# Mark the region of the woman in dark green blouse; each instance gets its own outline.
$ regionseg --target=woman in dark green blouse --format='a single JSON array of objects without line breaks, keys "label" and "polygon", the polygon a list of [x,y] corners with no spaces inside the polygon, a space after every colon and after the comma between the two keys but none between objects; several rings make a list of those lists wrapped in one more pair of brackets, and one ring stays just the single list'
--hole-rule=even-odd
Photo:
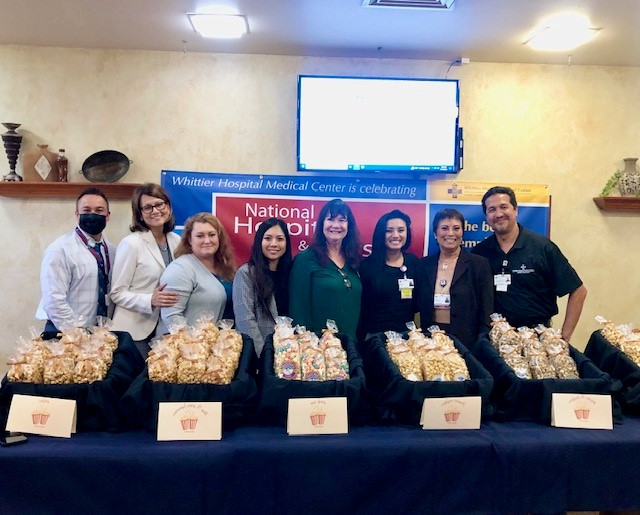
[{"label": "woman in dark green blouse", "polygon": [[357,270],[360,262],[361,248],[360,237],[352,211],[346,203],[339,199],[334,199],[326,204],[320,211],[312,245],[295,257],[290,278],[290,307],[289,312],[295,324],[304,325],[308,329],[320,334],[328,319],[334,320],[337,324],[339,331],[355,338],[360,313],[361,285]]}]

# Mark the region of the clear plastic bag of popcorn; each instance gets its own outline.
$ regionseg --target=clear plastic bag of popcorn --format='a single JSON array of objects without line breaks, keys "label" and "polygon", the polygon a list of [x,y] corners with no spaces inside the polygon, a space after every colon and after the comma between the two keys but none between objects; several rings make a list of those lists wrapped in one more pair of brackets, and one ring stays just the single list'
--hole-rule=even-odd
[{"label": "clear plastic bag of popcorn", "polygon": [[533,329],[539,334],[539,340],[545,343],[549,341],[554,340],[561,337],[558,331],[552,328],[544,326],[543,324],[539,324]]},{"label": "clear plastic bag of popcorn", "polygon": [[428,352],[436,348],[436,344],[431,338],[423,334],[421,329],[416,327],[415,322],[407,322],[406,324],[408,331],[408,337],[407,344],[411,349],[413,353],[417,356],[419,360]]},{"label": "clear plastic bag of popcorn", "polygon": [[494,347],[497,349],[499,340],[501,336],[512,328],[511,326],[503,316],[503,315],[498,313],[494,313],[490,315],[491,323],[491,329],[489,333],[489,338]]},{"label": "clear plastic bag of popcorn", "polygon": [[447,381],[447,373],[449,369],[449,365],[445,358],[444,354],[438,350],[434,350],[424,355],[423,359],[421,361],[423,380],[428,381]]},{"label": "clear plastic bag of popcorn", "polygon": [[198,317],[194,326],[191,332],[193,338],[195,342],[203,344],[210,351],[215,345],[219,335],[220,331],[215,322],[215,315],[211,313],[207,313]]},{"label": "clear plastic bag of popcorn", "polygon": [[241,356],[243,343],[241,334],[236,331],[232,328],[233,324],[233,320],[222,320],[219,324],[219,333],[215,345],[211,348],[211,353],[217,355],[224,363],[224,374],[230,383],[235,375],[239,362]]},{"label": "clear plastic bag of popcorn", "polygon": [[522,327],[517,329],[522,342],[522,354],[526,357],[530,359],[535,356],[540,356],[547,357],[547,353],[545,349],[545,345],[538,339],[538,335],[533,329],[526,327]]},{"label": "clear plastic bag of popcorn", "polygon": [[619,346],[620,350],[626,354],[629,359],[639,366],[640,366],[640,333],[638,330],[634,329],[632,324],[618,326],[623,335]]},{"label": "clear plastic bag of popcorn", "polygon": [[42,383],[42,371],[37,369],[33,364],[29,363],[25,355],[20,353],[16,353],[8,359],[7,364],[9,367],[7,374],[7,379],[12,382],[35,383]]},{"label": "clear plastic bag of popcorn", "polygon": [[389,356],[404,378],[410,381],[423,381],[422,370],[420,362],[407,343],[402,337],[402,334],[390,330],[385,333],[387,340],[386,345]]},{"label": "clear plastic bag of popcorn", "polygon": [[387,342],[386,346],[390,357],[393,362],[398,368],[402,376],[406,379],[412,381],[423,381],[422,369],[419,360],[413,353],[400,333],[390,331],[385,333],[387,337]]},{"label": "clear plastic bag of popcorn", "polygon": [[547,356],[541,355],[533,355],[529,360],[529,364],[531,372],[532,378],[535,379],[556,378],[557,374],[555,369],[551,361]]},{"label": "clear plastic bag of popcorn", "polygon": [[290,380],[301,380],[300,355],[300,348],[298,338],[291,324],[292,320],[287,317],[277,317],[274,333],[274,371],[278,378]]},{"label": "clear plastic bag of popcorn", "polygon": [[[17,341],[16,353],[10,361],[17,365],[20,364],[17,371],[16,367],[11,367],[8,373],[9,380],[16,382],[18,377],[22,378],[21,382],[35,383],[39,384],[43,383],[43,377],[45,350],[44,343],[39,334],[35,328],[31,328],[30,333],[32,336],[31,341],[21,337]],[[46,349],[46,353],[50,354],[50,350]]]},{"label": "clear plastic bag of popcorn", "polygon": [[182,323],[178,324],[172,324],[167,327],[168,333],[162,337],[165,344],[168,345],[179,352],[180,346],[183,344],[187,344],[192,343],[191,329],[186,324]]},{"label": "clear plastic bag of popcorn", "polygon": [[318,348],[320,345],[320,338],[313,332],[307,330],[305,326],[296,326],[295,331],[297,335],[301,356],[306,349],[310,347],[314,347]]},{"label": "clear plastic bag of popcorn", "polygon": [[505,356],[504,361],[505,359],[506,364],[512,368],[516,376],[521,379],[532,379],[532,375],[527,358],[517,354],[513,354],[511,355]]},{"label": "clear plastic bag of popcorn", "polygon": [[91,334],[83,327],[77,325],[78,321],[73,321],[75,322],[63,323],[60,328],[61,334],[59,341],[64,346],[65,352],[72,355],[74,360],[79,356],[81,347],[89,342]]},{"label": "clear plastic bag of popcorn", "polygon": [[68,352],[67,345],[58,340],[53,340],[46,345],[50,352],[44,363],[43,376],[43,380],[44,384],[69,384],[73,383],[73,379],[75,360],[74,355]]},{"label": "clear plastic bag of popcorn", "polygon": [[540,341],[544,344],[545,351],[550,358],[554,358],[556,355],[563,354],[569,355],[569,344],[561,337],[561,331],[552,328],[548,328],[542,325],[538,325],[535,329],[539,334]]},{"label": "clear plastic bag of popcorn", "polygon": [[105,346],[104,342],[97,345],[88,345],[82,348],[74,367],[73,383],[91,383],[102,380],[106,377],[107,371],[107,366],[100,356],[100,346]]},{"label": "clear plastic bag of popcorn", "polygon": [[[85,345],[95,349],[98,354],[100,358],[105,364],[107,368],[111,366],[113,359],[114,348],[112,343],[104,339],[102,335],[91,334],[89,342]],[[81,354],[83,351],[84,345],[81,349]]]},{"label": "clear plastic bag of popcorn", "polygon": [[228,374],[226,373],[224,361],[215,353],[208,356],[205,362],[205,371],[202,377],[202,382],[208,384],[217,384],[219,385],[228,384],[232,381],[227,379]]},{"label": "clear plastic bag of popcorn", "polygon": [[326,380],[336,380],[340,381],[349,379],[349,365],[346,352],[342,347],[338,348],[337,346],[327,346],[324,351],[324,355],[326,370]]},{"label": "clear plastic bag of popcorn", "polygon": [[177,383],[177,365],[178,351],[166,342],[164,338],[153,339],[150,345],[151,349],[146,360],[148,368],[148,376],[151,381],[160,382]]},{"label": "clear plastic bag of popcorn", "polygon": [[[8,380],[14,382],[39,383],[43,383],[43,360],[42,353],[39,349],[39,345],[33,342],[27,342],[22,336],[18,341],[16,349],[14,353],[7,362],[9,369],[7,373]],[[35,351],[38,355],[34,356]]]},{"label": "clear plastic bag of popcorn", "polygon": [[234,321],[224,319],[219,322],[218,325],[220,329],[216,342],[216,346],[230,349],[240,355],[242,350],[243,342],[241,334],[233,329]]},{"label": "clear plastic bag of popcorn", "polygon": [[335,321],[327,318],[326,324],[326,328],[322,330],[322,336],[319,343],[320,348],[324,351],[328,346],[333,346],[343,348],[339,338],[336,336],[339,331],[337,325]]},{"label": "clear plastic bag of popcorn", "polygon": [[513,344],[504,343],[499,345],[498,349],[499,355],[503,358],[514,355],[519,356],[521,355],[520,347],[512,345]]},{"label": "clear plastic bag of popcorn", "polygon": [[230,347],[222,345],[211,350],[211,356],[216,356],[222,364],[223,367],[222,376],[224,382],[221,384],[227,384],[231,382],[235,376],[240,358],[240,355],[235,348]]},{"label": "clear plastic bag of popcorn", "polygon": [[524,342],[522,353],[525,357],[530,359],[538,356],[545,357],[549,357],[542,342],[534,340]]},{"label": "clear plastic bag of popcorn", "polygon": [[610,321],[599,315],[595,317],[596,321],[602,325],[600,332],[601,334],[608,342],[616,347],[620,347],[620,343],[623,341],[624,335],[620,328],[614,322]]},{"label": "clear plastic bag of popcorn", "polygon": [[579,379],[579,375],[575,361],[567,354],[559,354],[550,360],[554,368],[558,378],[563,379]]},{"label": "clear plastic bag of popcorn", "polygon": [[302,380],[307,381],[322,381],[326,380],[326,370],[324,353],[318,347],[317,345],[308,345],[302,351],[301,358]]},{"label": "clear plastic bag of popcorn", "polygon": [[498,349],[504,346],[512,346],[518,349],[518,354],[522,354],[522,346],[523,342],[518,333],[514,328],[511,328],[502,333],[497,342],[497,347]]},{"label": "clear plastic bag of popcorn", "polygon": [[448,350],[455,350],[455,345],[452,339],[446,334],[444,330],[441,329],[436,325],[427,328],[435,345],[436,349],[439,349],[445,352]]},{"label": "clear plastic bag of popcorn", "polygon": [[446,380],[451,381],[462,381],[470,379],[470,374],[466,363],[463,357],[455,350],[444,354],[444,357],[447,365],[446,376]]},{"label": "clear plastic bag of popcorn", "polygon": [[411,321],[406,323],[406,326],[408,330],[408,341],[410,346],[413,347],[414,344],[419,343],[424,341],[427,336],[423,334],[422,329],[416,326],[415,322]]},{"label": "clear plastic bag of popcorn", "polygon": [[178,359],[177,382],[181,384],[197,384],[202,383],[202,377],[206,369],[205,362],[205,355],[200,345],[184,343],[180,345],[180,354]]},{"label": "clear plastic bag of popcorn", "polygon": [[107,317],[99,316],[96,319],[96,326],[90,328],[92,335],[92,340],[97,341],[101,341],[114,352],[118,346],[118,338],[115,334],[111,332],[110,328],[112,324],[112,320]]}]

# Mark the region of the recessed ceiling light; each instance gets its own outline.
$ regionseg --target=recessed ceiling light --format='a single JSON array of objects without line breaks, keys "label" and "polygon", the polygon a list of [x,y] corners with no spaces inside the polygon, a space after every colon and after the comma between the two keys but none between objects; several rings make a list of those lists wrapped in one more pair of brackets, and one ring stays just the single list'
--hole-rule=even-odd
[{"label": "recessed ceiling light", "polygon": [[203,37],[212,38],[239,38],[248,32],[248,25],[245,15],[233,14],[190,13],[186,13],[195,32],[200,33]]},{"label": "recessed ceiling light", "polygon": [[566,51],[571,50],[591,40],[597,33],[601,29],[597,28],[592,28],[588,19],[582,15],[571,13],[562,13],[548,19],[534,30],[533,36],[524,43],[537,50],[554,51]]}]

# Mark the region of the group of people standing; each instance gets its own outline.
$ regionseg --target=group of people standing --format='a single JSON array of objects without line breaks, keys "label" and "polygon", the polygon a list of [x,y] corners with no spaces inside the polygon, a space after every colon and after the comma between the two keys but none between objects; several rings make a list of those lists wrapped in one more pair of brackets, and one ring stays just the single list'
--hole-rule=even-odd
[{"label": "group of people standing", "polygon": [[41,272],[42,299],[36,317],[46,321],[45,331],[56,331],[80,314],[90,325],[98,315],[112,315],[113,329],[129,332],[144,356],[148,352],[150,340],[175,324],[193,325],[201,315],[234,319],[238,331],[251,337],[259,356],[278,316],[290,316],[294,323],[320,333],[329,318],[335,320],[340,331],[362,341],[375,332],[404,331],[419,312],[421,327],[436,325],[472,348],[480,333],[489,330],[491,312],[500,311],[513,326],[548,324],[557,311],[557,297],[570,294],[562,334],[569,341],[578,321],[586,293],[585,286],[559,249],[548,239],[529,231],[517,223],[517,202],[512,189],[498,186],[486,191],[481,204],[494,234],[468,252],[463,249],[465,217],[454,208],[436,212],[431,226],[439,251],[421,259],[407,251],[412,239],[410,217],[397,209],[383,215],[375,225],[371,254],[362,260],[362,246],[357,224],[348,203],[336,198],[322,207],[311,245],[293,259],[287,223],[274,217],[262,222],[256,231],[248,263],[236,268],[230,237],[216,216],[200,212],[187,220],[181,237],[172,232],[175,226],[170,198],[160,185],[148,183],[136,188],[132,200],[132,232],[115,248],[101,236],[110,216],[108,200],[100,190],[88,187],[76,201],[77,228],[53,242],[45,251]]}]

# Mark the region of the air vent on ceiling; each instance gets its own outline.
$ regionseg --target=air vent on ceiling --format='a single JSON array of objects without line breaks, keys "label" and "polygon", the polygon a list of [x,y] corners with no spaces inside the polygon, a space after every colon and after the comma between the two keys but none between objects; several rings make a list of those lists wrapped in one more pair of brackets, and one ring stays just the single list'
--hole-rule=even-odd
[{"label": "air vent on ceiling", "polygon": [[456,0],[363,0],[363,6],[368,7],[402,8],[407,8],[431,10],[452,10]]}]

